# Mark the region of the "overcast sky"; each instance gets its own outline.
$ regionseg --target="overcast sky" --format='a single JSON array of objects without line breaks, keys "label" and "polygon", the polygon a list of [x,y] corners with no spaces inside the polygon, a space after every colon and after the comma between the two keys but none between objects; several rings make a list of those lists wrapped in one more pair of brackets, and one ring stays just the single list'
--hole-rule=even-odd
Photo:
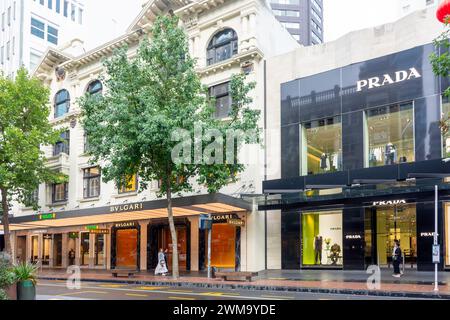
[{"label": "overcast sky", "polygon": [[[399,0],[324,0],[325,41],[331,41],[351,31],[382,24],[395,20],[396,16],[395,2]],[[85,41],[88,48],[92,48],[122,34],[131,23],[140,11],[143,0],[129,0],[125,1],[109,0],[86,0],[86,19],[88,31]]]}]

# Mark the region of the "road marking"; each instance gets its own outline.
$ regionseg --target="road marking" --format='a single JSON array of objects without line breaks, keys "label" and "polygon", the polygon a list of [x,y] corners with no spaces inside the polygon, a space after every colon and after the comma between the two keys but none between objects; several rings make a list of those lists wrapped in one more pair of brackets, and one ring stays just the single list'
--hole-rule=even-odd
[{"label": "road marking", "polygon": [[142,294],[137,294],[129,293],[124,294],[128,296],[139,297],[148,297],[148,295]]},{"label": "road marking", "polygon": [[190,290],[170,290],[170,292],[183,293],[191,293],[194,291]]},{"label": "road marking", "polygon": [[268,278],[268,280],[288,280],[285,278]]},{"label": "road marking", "polygon": [[[226,298],[240,299],[249,300],[283,300],[281,299],[271,298],[267,298],[255,296],[245,296],[239,295],[232,293],[224,293],[219,297]],[[111,291],[117,291],[138,292],[142,292],[143,290],[130,289],[126,288],[104,288]],[[203,293],[187,293],[179,292],[175,294],[181,295],[196,296],[205,296],[205,294]],[[157,290],[152,290],[153,293],[157,293],[166,294],[170,293],[169,291]],[[55,287],[66,287],[61,285],[55,284],[45,284],[47,285],[42,285],[40,286]],[[98,289],[98,287],[94,287],[84,286],[84,289]],[[147,288],[151,288],[153,287],[149,287]]]},{"label": "road marking", "polygon": [[119,288],[127,286],[128,285],[116,284],[105,284],[103,285],[99,285],[99,287],[112,288]]},{"label": "road marking", "polygon": [[181,297],[173,297],[169,296],[168,298],[174,300],[195,300],[195,298]]},{"label": "road marking", "polygon": [[167,287],[154,287],[145,286],[141,287],[137,287],[137,289],[142,290],[146,290],[151,291],[156,290],[167,289]]},{"label": "road marking", "polygon": [[292,300],[296,298],[294,297],[286,296],[282,296],[268,295],[261,295],[261,297],[270,298],[274,298],[288,300]]},{"label": "road marking", "polygon": [[107,292],[97,291],[80,291],[78,292],[71,292],[62,294],[58,294],[55,296],[70,296],[75,294],[79,295],[77,294],[85,294],[89,293],[100,294],[107,294]]},{"label": "road marking", "polygon": [[208,296],[222,296],[226,295],[231,296],[240,296],[240,294],[236,293],[217,292],[208,292],[206,293],[201,293],[201,295]]}]

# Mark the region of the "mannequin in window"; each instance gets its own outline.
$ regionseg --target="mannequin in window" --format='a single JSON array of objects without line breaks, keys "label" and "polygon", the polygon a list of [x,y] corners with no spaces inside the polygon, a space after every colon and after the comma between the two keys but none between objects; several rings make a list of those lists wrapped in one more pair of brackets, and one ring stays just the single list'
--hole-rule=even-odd
[{"label": "mannequin in window", "polygon": [[396,147],[390,142],[386,145],[385,150],[385,164],[387,165],[391,165],[396,163]]},{"label": "mannequin in window", "polygon": [[317,265],[321,265],[322,263],[322,255],[323,241],[323,237],[318,235],[318,236],[315,237],[314,242],[315,260],[315,264]]}]

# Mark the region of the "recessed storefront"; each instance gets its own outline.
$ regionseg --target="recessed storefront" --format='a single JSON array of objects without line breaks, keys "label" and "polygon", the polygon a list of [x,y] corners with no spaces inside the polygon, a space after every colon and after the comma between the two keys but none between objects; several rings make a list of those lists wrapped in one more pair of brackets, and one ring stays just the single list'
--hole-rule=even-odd
[{"label": "recessed storefront", "polygon": [[112,267],[114,268],[139,269],[140,255],[140,225],[136,222],[127,222],[123,223],[116,223],[112,229]]}]

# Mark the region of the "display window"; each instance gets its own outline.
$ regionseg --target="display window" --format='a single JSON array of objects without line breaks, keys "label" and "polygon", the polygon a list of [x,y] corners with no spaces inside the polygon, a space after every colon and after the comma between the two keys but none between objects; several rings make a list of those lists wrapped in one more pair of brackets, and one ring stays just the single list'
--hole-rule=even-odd
[{"label": "display window", "polygon": [[301,176],[333,172],[342,171],[342,126],[340,117],[332,117],[328,118],[309,122],[301,124],[301,144],[300,148],[301,166]]},{"label": "display window", "polygon": [[116,267],[131,268],[136,268],[138,261],[138,229],[118,229],[116,232]]},{"label": "display window", "polygon": [[105,235],[103,234],[95,234],[95,243],[94,262],[95,266],[103,266],[105,263]]},{"label": "display window", "polygon": [[236,226],[228,224],[212,224],[211,245],[211,266],[219,268],[230,268],[234,269],[236,265]]},{"label": "display window", "polygon": [[37,263],[39,259],[38,242],[39,242],[38,237],[39,236],[32,236],[31,241],[31,262],[33,263]]},{"label": "display window", "polygon": [[47,265],[48,267],[50,260],[50,253],[52,241],[52,235],[46,234],[43,237],[43,244],[42,263],[43,265]]},{"label": "display window", "polygon": [[405,103],[388,106],[378,107],[365,112],[366,121],[365,123],[365,167],[375,167],[415,161],[414,140],[414,112],[412,103]]},{"label": "display window", "polygon": [[342,211],[328,211],[326,212],[308,212],[302,214],[302,252],[301,257],[303,266],[343,266],[343,243],[342,220],[343,218]]}]

